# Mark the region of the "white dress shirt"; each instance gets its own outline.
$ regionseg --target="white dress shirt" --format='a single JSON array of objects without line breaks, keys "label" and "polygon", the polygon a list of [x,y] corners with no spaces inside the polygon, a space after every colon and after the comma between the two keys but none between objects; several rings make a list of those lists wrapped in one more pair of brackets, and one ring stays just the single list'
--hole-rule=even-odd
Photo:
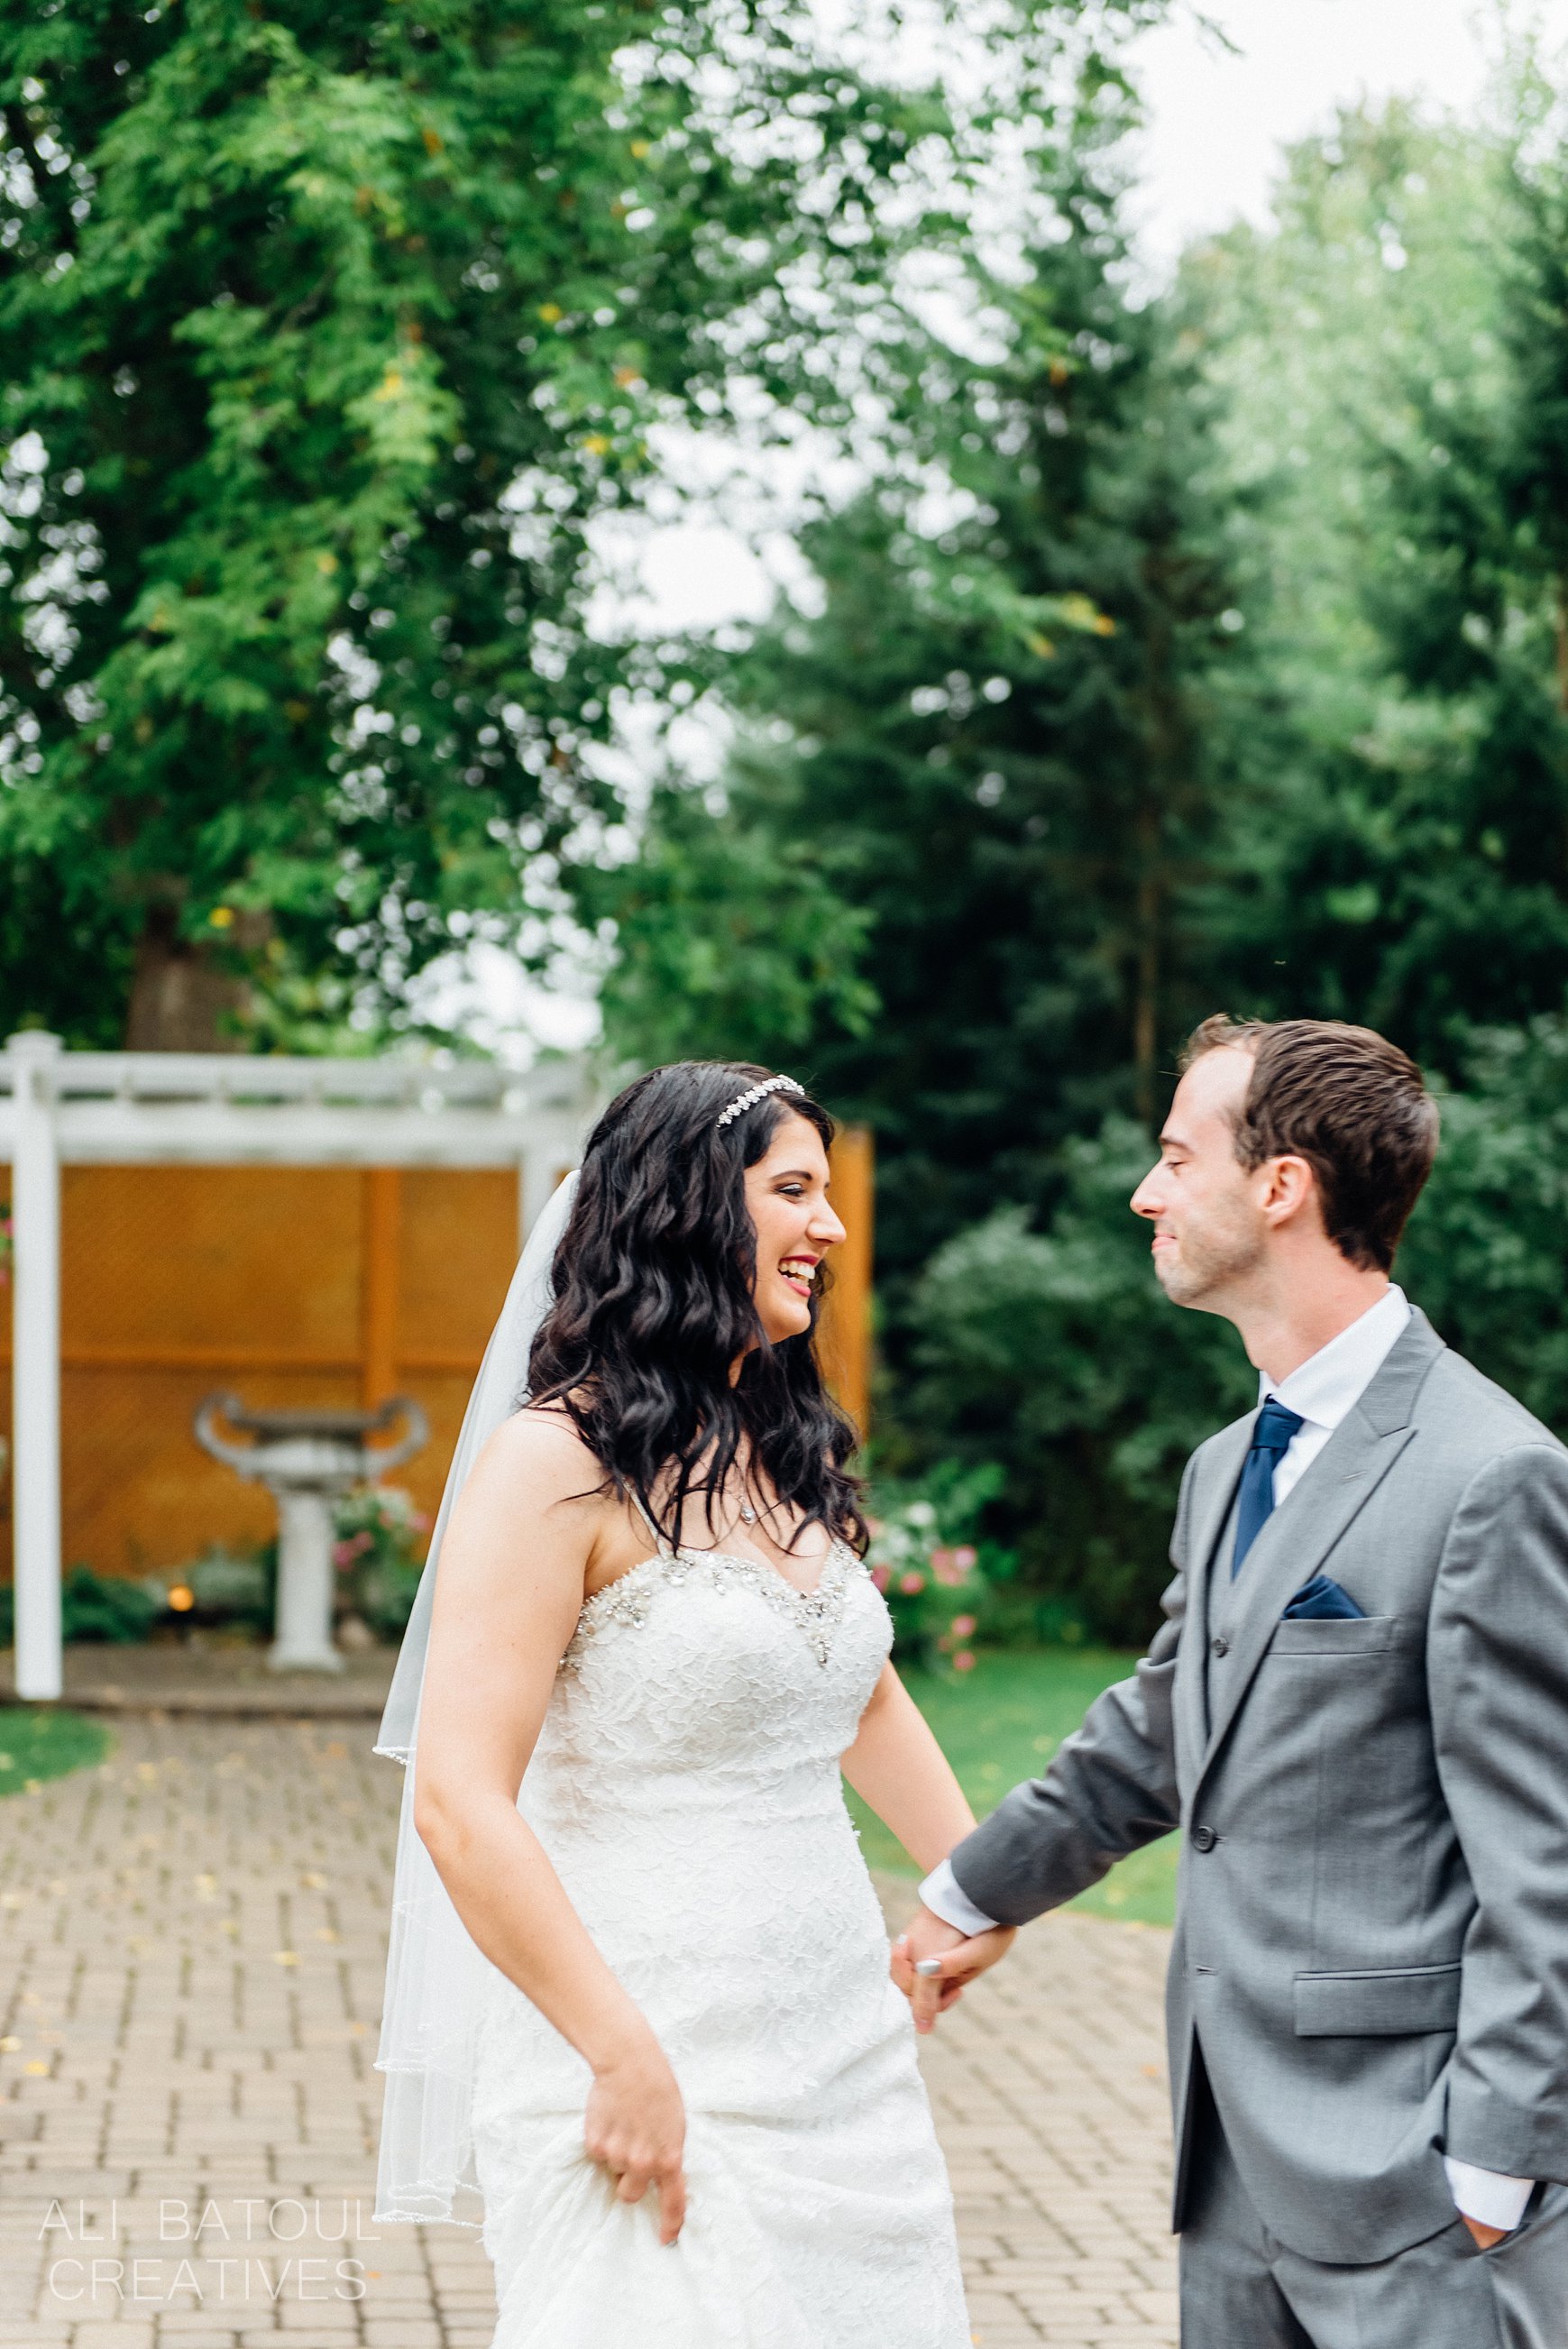
[{"label": "white dress shirt", "polygon": [[[1301,1418],[1302,1424],[1275,1464],[1273,1482],[1274,1506],[1280,1506],[1359,1400],[1410,1319],[1411,1309],[1402,1289],[1392,1284],[1376,1304],[1276,1385],[1260,1374],[1259,1405],[1272,1397]],[[1444,2157],[1449,2187],[1460,2212],[1483,2224],[1511,2231],[1522,2219],[1535,2181],[1505,2177]],[[945,1859],[919,1887],[923,1904],[957,1930],[971,1936],[994,1928],[996,1922],[965,1896]]]},{"label": "white dress shirt", "polygon": [[1273,1397],[1304,1421],[1275,1465],[1273,1483],[1274,1506],[1280,1506],[1363,1394],[1410,1319],[1411,1309],[1403,1290],[1392,1284],[1376,1304],[1276,1385],[1260,1372],[1259,1404]]}]

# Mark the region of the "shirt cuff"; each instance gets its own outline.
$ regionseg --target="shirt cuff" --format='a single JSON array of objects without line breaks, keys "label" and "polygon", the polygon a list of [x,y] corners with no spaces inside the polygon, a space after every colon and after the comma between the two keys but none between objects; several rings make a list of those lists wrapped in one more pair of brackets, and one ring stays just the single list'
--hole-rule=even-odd
[{"label": "shirt cuff", "polygon": [[1446,2156],[1444,2161],[1450,2191],[1460,2215],[1511,2233],[1521,2222],[1535,2182],[1491,2172]]},{"label": "shirt cuff", "polygon": [[971,1937],[996,1929],[997,1921],[976,1907],[961,1889],[946,1858],[920,1884],[919,1898],[927,1909],[965,1935]]}]

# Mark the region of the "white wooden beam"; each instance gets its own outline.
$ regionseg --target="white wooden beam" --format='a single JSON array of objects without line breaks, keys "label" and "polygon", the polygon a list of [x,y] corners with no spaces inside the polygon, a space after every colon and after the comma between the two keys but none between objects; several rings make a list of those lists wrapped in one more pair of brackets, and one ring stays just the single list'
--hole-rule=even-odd
[{"label": "white wooden beam", "polygon": [[14,1093],[12,1189],[14,1325],[13,1377],[15,1692],[26,1700],[57,1700],[62,1692],[59,1258],[60,1255],[60,1185],[55,1127],[54,1084],[61,1050],[58,1037],[26,1031],[8,1040]]},{"label": "white wooden beam", "polygon": [[[57,1057],[53,1084],[57,1156],[62,1164],[240,1164],[506,1167],[537,1156],[542,1170],[574,1162],[579,1139],[597,1106],[593,1071],[582,1059],[548,1061],[522,1074],[481,1062],[438,1068],[394,1059],[339,1061],[287,1057],[66,1052]],[[14,1123],[17,1075],[8,1053],[0,1053],[0,1148]]]},{"label": "white wooden beam", "polygon": [[286,1101],[260,1103],[213,1101],[166,1102],[66,1099],[57,1109],[58,1152],[65,1164],[230,1164],[495,1167],[511,1166],[532,1141],[536,1124],[527,1114],[456,1106],[428,1110],[369,1102],[361,1107]]}]

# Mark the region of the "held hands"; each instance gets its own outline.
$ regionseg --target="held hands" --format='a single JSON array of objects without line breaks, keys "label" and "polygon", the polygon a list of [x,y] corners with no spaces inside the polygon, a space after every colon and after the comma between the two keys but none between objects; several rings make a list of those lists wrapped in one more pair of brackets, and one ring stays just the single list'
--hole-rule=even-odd
[{"label": "held hands", "polygon": [[[957,2002],[966,1985],[1006,1954],[1017,1929],[1000,1928],[969,1938],[922,1906],[905,1934],[893,1942],[891,1971],[894,1982],[911,2001],[917,2032],[928,2035],[934,2029],[937,2016]],[[1460,2213],[1479,2250],[1485,2253],[1506,2238],[1508,2231]],[[914,1971],[922,1960],[934,1963],[941,1971],[923,1974]]]},{"label": "held hands", "polygon": [[[906,1932],[892,1944],[891,1972],[894,1982],[911,2001],[917,2033],[930,2034],[938,2016],[957,2002],[965,1987],[1006,1954],[1016,1936],[1016,1928],[1000,1928],[969,1938],[922,1906]],[[1460,2213],[1479,2250],[1485,2253],[1505,2239],[1509,2231]],[[940,1970],[922,1974],[914,1970],[924,1960]]]},{"label": "held hands", "polygon": [[686,2215],[686,2186],[683,2168],[685,2111],[679,2087],[666,2058],[651,2033],[597,2068],[586,2106],[583,2142],[589,2158],[605,2168],[614,2182],[617,2199],[629,2204],[641,2201],[651,2184],[656,2189],[660,2205],[659,2234],[661,2244],[671,2245],[678,2236]]},{"label": "held hands", "polygon": [[[1005,1956],[1016,1937],[1016,1928],[1002,1927],[968,1938],[922,1906],[906,1932],[893,1944],[891,1971],[894,1982],[911,2001],[916,2031],[926,2035],[934,2029],[936,2017],[956,2002],[966,1985]],[[926,1975],[916,1971],[922,1961],[934,1961],[939,1970]]]}]

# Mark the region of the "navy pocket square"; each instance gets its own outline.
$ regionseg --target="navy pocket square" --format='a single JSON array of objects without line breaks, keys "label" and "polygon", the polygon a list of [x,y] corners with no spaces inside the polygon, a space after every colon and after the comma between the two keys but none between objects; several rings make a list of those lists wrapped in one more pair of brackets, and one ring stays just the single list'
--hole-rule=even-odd
[{"label": "navy pocket square", "polygon": [[1324,1575],[1315,1577],[1297,1592],[1284,1610],[1282,1620],[1316,1619],[1353,1619],[1365,1618],[1365,1611],[1336,1581]]}]

